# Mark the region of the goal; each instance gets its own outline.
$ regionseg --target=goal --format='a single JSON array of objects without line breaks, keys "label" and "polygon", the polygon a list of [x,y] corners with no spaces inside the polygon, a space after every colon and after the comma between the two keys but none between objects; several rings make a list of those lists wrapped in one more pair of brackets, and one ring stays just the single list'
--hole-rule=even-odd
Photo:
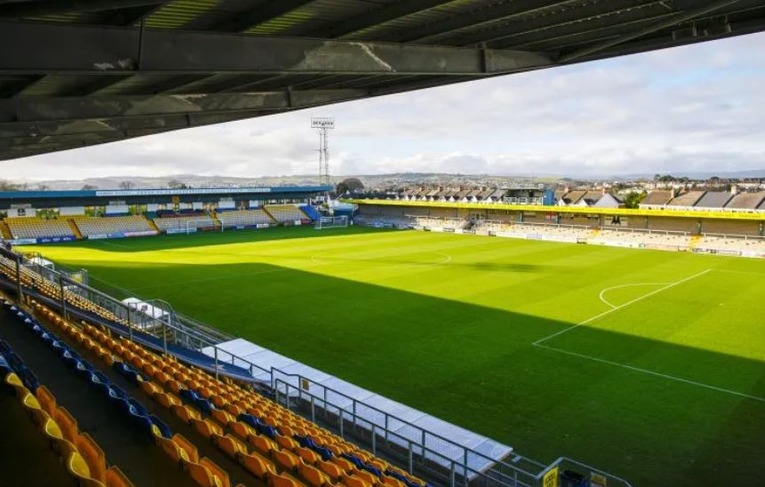
[{"label": "goal", "polygon": [[348,227],[349,224],[347,216],[333,216],[331,217],[320,217],[317,221],[315,227],[318,231],[319,230],[334,228],[343,228]]}]

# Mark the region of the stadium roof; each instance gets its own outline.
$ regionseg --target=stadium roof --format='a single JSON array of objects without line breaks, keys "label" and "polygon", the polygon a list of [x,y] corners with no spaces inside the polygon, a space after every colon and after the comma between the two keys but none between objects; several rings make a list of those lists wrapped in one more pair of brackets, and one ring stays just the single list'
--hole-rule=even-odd
[{"label": "stadium roof", "polygon": [[765,27],[765,3],[755,0],[307,0],[0,0],[0,61],[0,159],[9,159],[115,141],[167,131],[254,117],[320,105],[574,63],[760,31]]}]

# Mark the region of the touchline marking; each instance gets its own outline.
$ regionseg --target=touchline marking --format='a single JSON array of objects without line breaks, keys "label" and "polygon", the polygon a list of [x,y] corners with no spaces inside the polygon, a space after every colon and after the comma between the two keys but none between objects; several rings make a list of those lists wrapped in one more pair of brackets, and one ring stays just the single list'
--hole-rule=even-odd
[{"label": "touchline marking", "polygon": [[719,272],[750,275],[754,275],[762,277],[765,277],[765,273],[756,272],[748,271],[737,270],[725,269],[715,268],[712,270]]},{"label": "touchline marking", "polygon": [[538,345],[545,341],[563,334],[581,326],[589,323],[623,308],[643,300],[654,295],[691,280],[701,276],[712,271],[712,269],[710,268],[676,282],[671,283],[651,292],[629,301],[621,305],[614,307],[576,324],[571,326],[533,342],[533,345]]},{"label": "touchline marking", "polygon": [[604,296],[606,292],[617,289],[628,287],[646,286],[653,285],[665,285],[668,283],[663,282],[661,283],[644,283],[626,284],[609,287],[602,290],[599,295],[599,299],[605,304],[613,308],[617,308],[619,306],[613,304],[606,300]]},{"label": "touchline marking", "polygon": [[531,345],[541,348],[597,362],[630,370],[659,377],[670,380],[700,387],[765,403],[765,398],[751,395],[695,381],[689,379],[685,379],[621,363],[594,357],[579,353],[535,343]]}]

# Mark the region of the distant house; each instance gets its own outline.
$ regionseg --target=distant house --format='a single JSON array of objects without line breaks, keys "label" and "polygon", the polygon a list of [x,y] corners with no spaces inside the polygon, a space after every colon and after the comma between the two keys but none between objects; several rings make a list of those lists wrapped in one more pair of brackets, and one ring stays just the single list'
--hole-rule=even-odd
[{"label": "distant house", "polygon": [[639,204],[639,209],[662,209],[666,207],[667,203],[675,197],[675,190],[653,190]]},{"label": "distant house", "polygon": [[676,196],[669,201],[666,206],[674,208],[690,208],[696,205],[696,204],[704,195],[706,191],[690,191]]},{"label": "distant house", "polygon": [[725,209],[750,210],[758,210],[765,202],[765,191],[753,192],[755,193],[742,192],[732,197],[725,207]]},{"label": "distant house", "polygon": [[621,208],[625,207],[624,201],[619,197],[608,192],[606,192],[591,206],[598,208]]},{"label": "distant house", "polygon": [[603,195],[603,191],[587,191],[575,202],[571,206],[585,207],[589,207],[593,206],[601,199]]},{"label": "distant house", "polygon": [[729,202],[734,195],[728,192],[708,191],[694,204],[694,209],[709,210],[720,210]]},{"label": "distant house", "polygon": [[493,203],[502,202],[506,192],[506,190],[502,189],[497,189],[492,192],[492,194],[487,197],[485,201],[488,203]]}]

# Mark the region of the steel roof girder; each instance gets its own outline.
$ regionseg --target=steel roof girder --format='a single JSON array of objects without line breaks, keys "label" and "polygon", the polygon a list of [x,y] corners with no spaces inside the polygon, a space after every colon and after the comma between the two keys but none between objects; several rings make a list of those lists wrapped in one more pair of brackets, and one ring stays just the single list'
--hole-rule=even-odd
[{"label": "steel roof girder", "polygon": [[[552,65],[550,58],[544,54],[519,51],[485,52],[481,49],[329,40],[145,29],[139,50],[139,29],[130,27],[99,27],[12,22],[0,24],[0,45],[13,45],[14,49],[0,50],[0,67],[7,72],[118,73],[184,74],[199,73],[248,73],[426,75],[475,75],[495,74]],[[495,60],[487,64],[485,58]]]}]

